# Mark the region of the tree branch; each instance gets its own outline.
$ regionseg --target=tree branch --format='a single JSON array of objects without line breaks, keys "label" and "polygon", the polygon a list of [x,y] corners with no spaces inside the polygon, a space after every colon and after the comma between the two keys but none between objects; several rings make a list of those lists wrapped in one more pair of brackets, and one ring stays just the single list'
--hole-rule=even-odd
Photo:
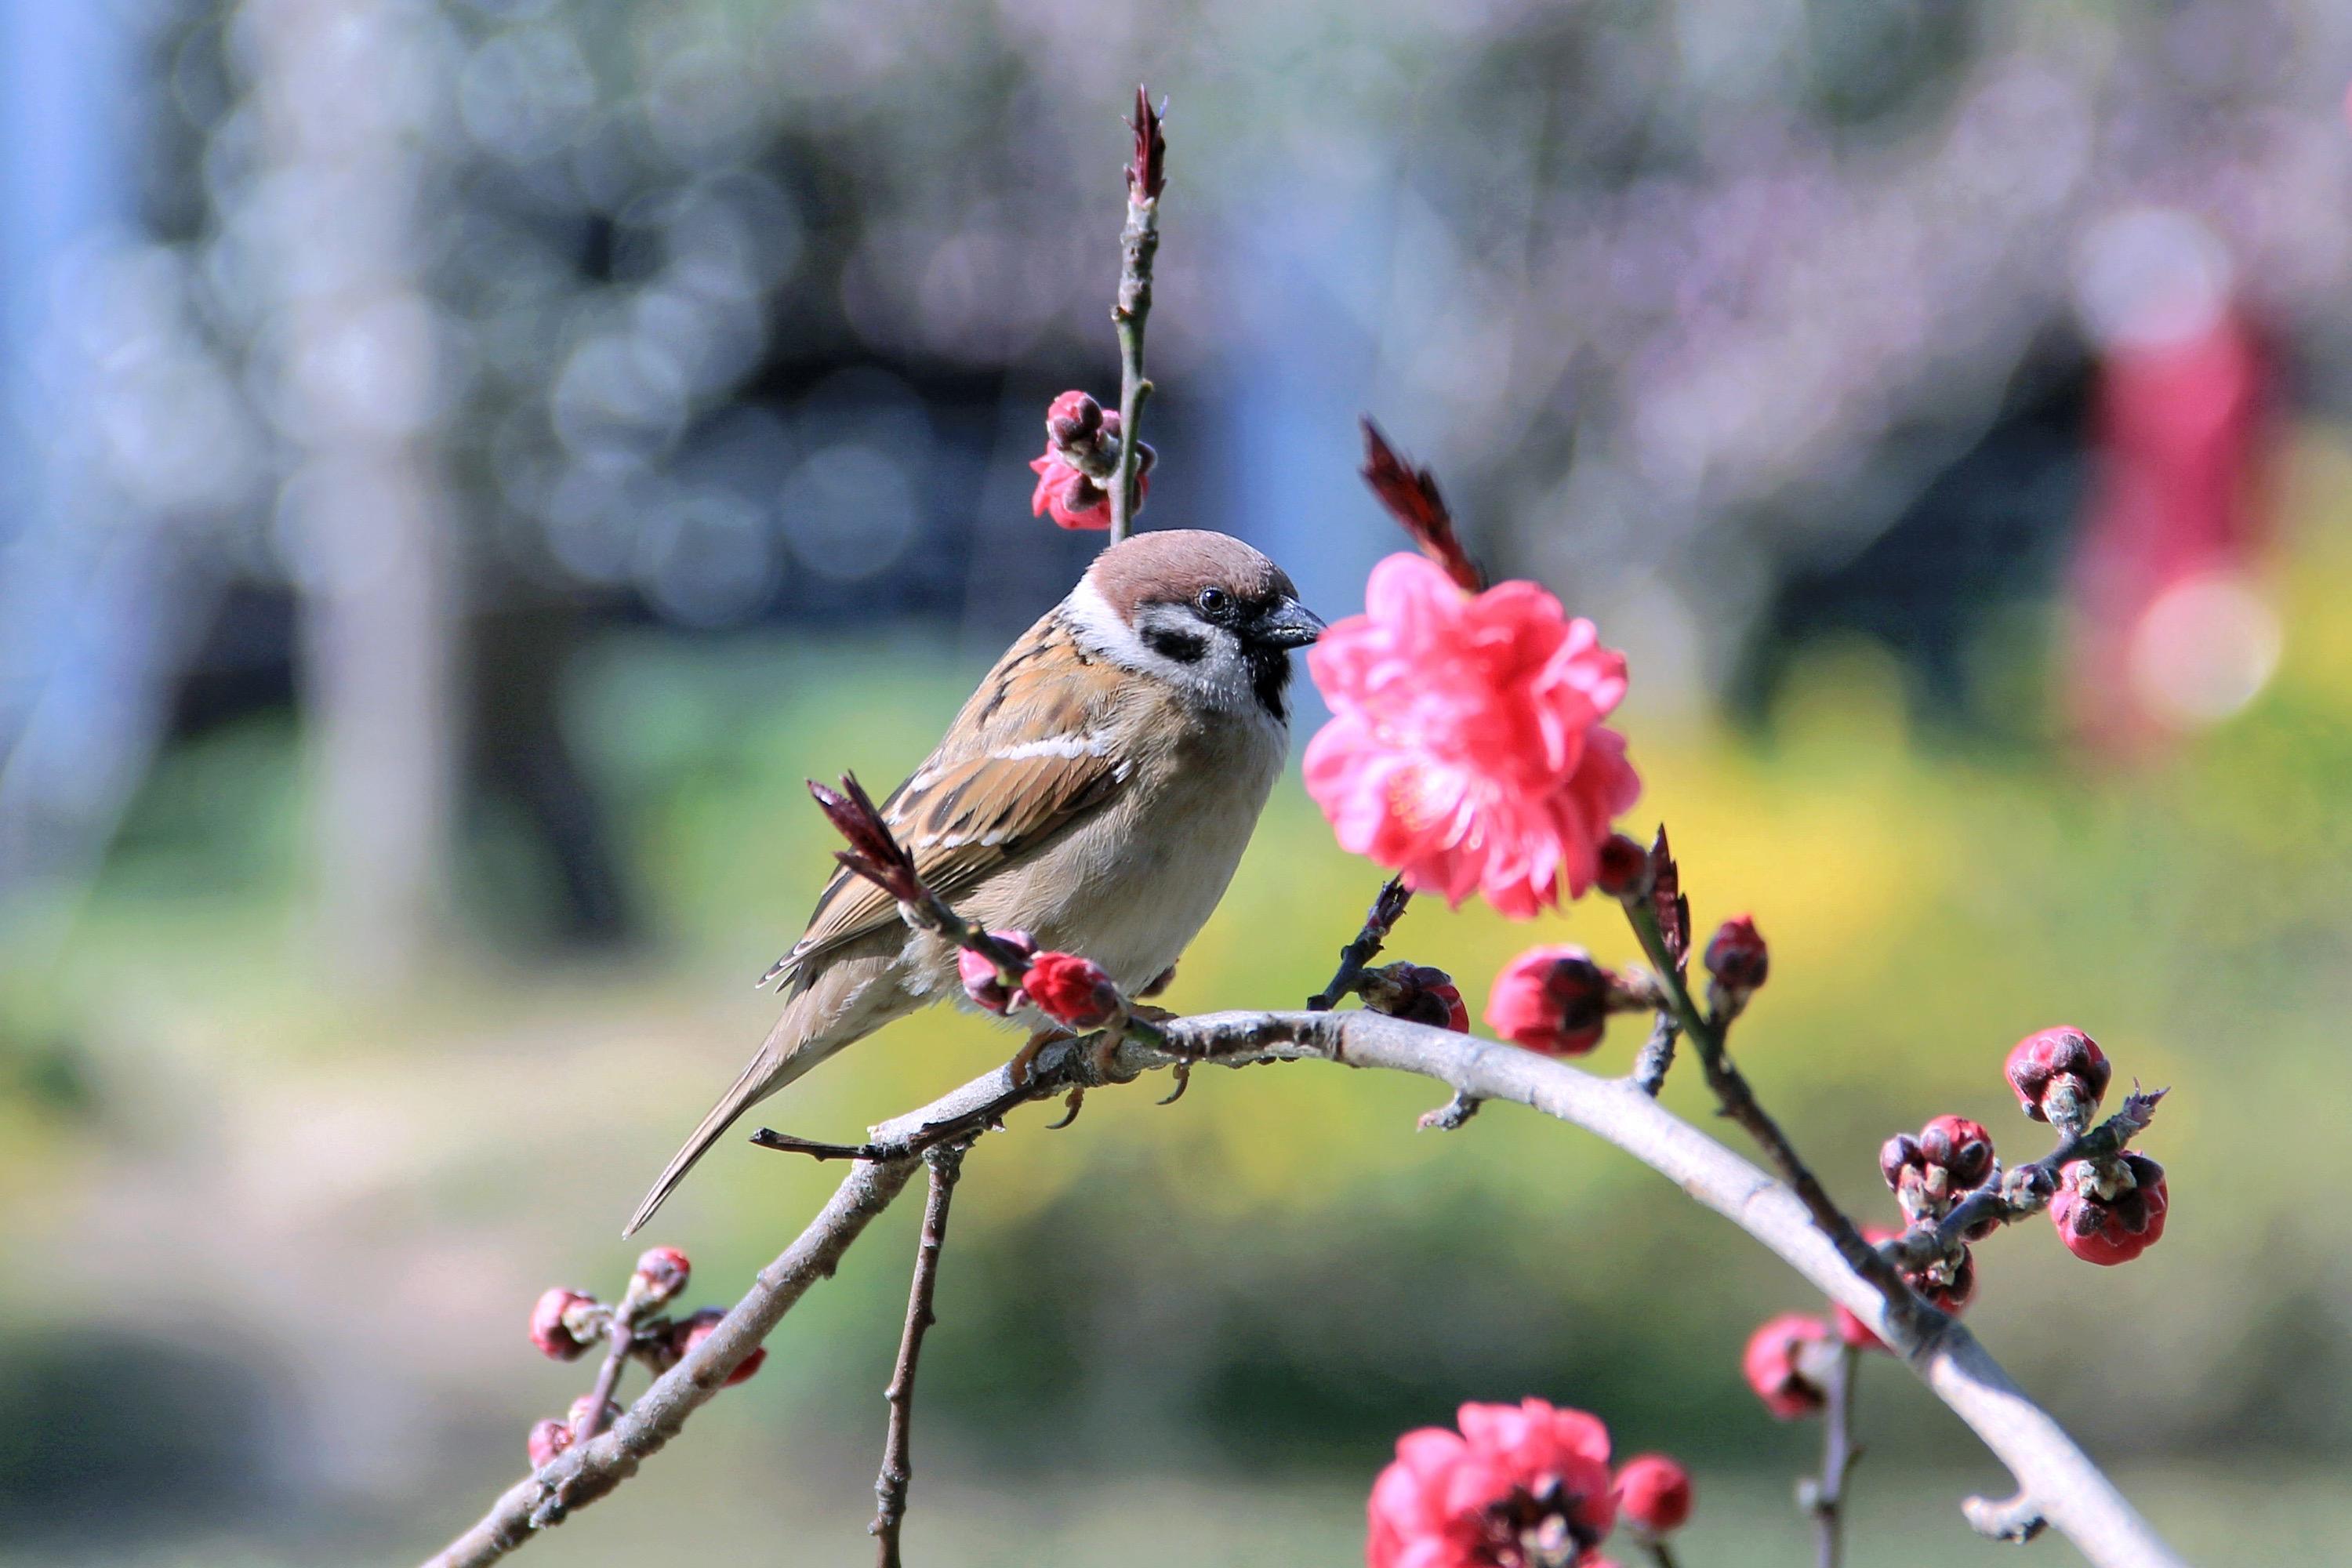
[{"label": "tree branch", "polygon": [[1152,301],[1152,273],[1158,243],[1157,202],[1164,184],[1165,142],[1161,132],[1162,116],[1151,104],[1145,87],[1138,85],[1133,122],[1134,149],[1127,173],[1127,210],[1120,238],[1121,270],[1113,316],[1120,356],[1119,437],[1117,466],[1108,488],[1110,509],[1108,544],[1115,545],[1131,533],[1141,449],[1139,423],[1144,404],[1153,389],[1143,370],[1145,331]]},{"label": "tree branch", "polygon": [[1860,1452],[1852,1442],[1852,1423],[1858,1355],[1853,1346],[1838,1345],[1824,1395],[1823,1453],[1821,1475],[1805,1482],[1802,1500],[1815,1524],[1817,1568],[1839,1568],[1843,1559],[1845,1482]]},{"label": "tree branch", "polygon": [[[2021,1390],[1963,1325],[1935,1313],[1916,1323],[1896,1314],[1884,1294],[1848,1263],[1794,1193],[1623,1080],[1606,1080],[1517,1047],[1360,1010],[1339,1013],[1222,1013],[1170,1021],[1165,1049],[1129,1038],[1108,1056],[1107,1076],[1121,1078],[1187,1060],[1237,1066],[1265,1060],[1322,1058],[1352,1067],[1415,1072],[1478,1100],[1514,1101],[1595,1133],[1647,1164],[1764,1245],[1870,1326],[2010,1469],[2042,1515],[2098,1568],[2187,1568],[2053,1418]],[[929,1106],[874,1130],[871,1157],[857,1164],[807,1230],[770,1267],[698,1351],[656,1382],[609,1434],[576,1447],[503,1495],[484,1519],[431,1562],[433,1568],[481,1568],[618,1485],[663,1446],[905,1185],[930,1131],[1054,1091],[1017,1091],[1002,1066]],[[1040,1053],[1035,1074],[1063,1083],[1102,1082],[1087,1061],[1088,1041],[1055,1042]]]},{"label": "tree branch", "polygon": [[877,1484],[877,1512],[868,1530],[877,1540],[877,1568],[901,1568],[900,1534],[911,1475],[910,1434],[915,1380],[924,1335],[936,1320],[933,1309],[939,1267],[954,1190],[966,1146],[950,1142],[932,1149],[924,1155],[929,1174],[928,1197],[910,1289],[908,1311],[893,1377],[885,1394],[890,1411],[884,1456]]},{"label": "tree branch", "polygon": [[1672,1012],[1699,1057],[1702,1069],[1725,1114],[1743,1128],[1766,1152],[1818,1226],[1853,1271],[1878,1291],[1890,1313],[1903,1321],[1910,1338],[1919,1338],[1942,1314],[1912,1289],[1891,1261],[1865,1242],[1849,1216],[1838,1206],[1774,1119],[1762,1107],[1727,1049],[1722,1021],[1700,1010],[1687,987],[1678,954],[1669,945],[1652,898],[1624,900],[1624,908],[1643,950],[1656,968]]},{"label": "tree branch", "polygon": [[1341,950],[1339,966],[1323,991],[1307,1001],[1307,1009],[1313,1012],[1327,1012],[1356,991],[1367,967],[1381,952],[1386,940],[1406,910],[1412,896],[1401,877],[1391,877],[1380,889],[1356,938]]}]

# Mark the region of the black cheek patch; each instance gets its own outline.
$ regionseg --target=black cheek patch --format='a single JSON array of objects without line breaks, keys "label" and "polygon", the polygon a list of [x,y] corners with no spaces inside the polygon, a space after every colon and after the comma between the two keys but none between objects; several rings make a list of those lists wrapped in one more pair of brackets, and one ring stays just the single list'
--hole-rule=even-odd
[{"label": "black cheek patch", "polygon": [[1205,637],[1176,627],[1152,625],[1142,631],[1142,641],[1152,651],[1181,664],[1197,663],[1207,654],[1208,643]]}]

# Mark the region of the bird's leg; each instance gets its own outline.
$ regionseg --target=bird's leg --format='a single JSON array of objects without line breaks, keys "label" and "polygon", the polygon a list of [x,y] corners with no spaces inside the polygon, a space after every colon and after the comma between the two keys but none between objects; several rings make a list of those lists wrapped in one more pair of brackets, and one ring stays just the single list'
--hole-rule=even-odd
[{"label": "bird's leg", "polygon": [[1009,1061],[1006,1069],[1014,1090],[1024,1091],[1031,1088],[1037,1057],[1048,1045],[1075,1037],[1066,1031],[1056,1028],[1036,1030]]}]

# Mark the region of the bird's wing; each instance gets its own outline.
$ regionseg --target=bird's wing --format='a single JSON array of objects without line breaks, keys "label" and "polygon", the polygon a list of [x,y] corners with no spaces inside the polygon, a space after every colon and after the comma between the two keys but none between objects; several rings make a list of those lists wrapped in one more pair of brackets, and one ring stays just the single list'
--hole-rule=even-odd
[{"label": "bird's wing", "polygon": [[[1103,754],[1082,737],[1068,737],[945,763],[929,763],[883,803],[882,815],[914,857],[918,869],[929,888],[950,900],[995,872],[1041,849],[1112,799],[1129,773],[1129,763]],[[814,959],[899,921],[896,904],[885,891],[845,869],[836,870],[820,896],[805,933],[762,981],[797,978]]]},{"label": "bird's wing", "polygon": [[[1084,649],[1060,609],[1047,613],[1011,647],[974,690],[935,752],[882,804],[882,814],[912,854],[929,886],[948,900],[1047,845],[1114,798],[1133,766],[1107,739],[1121,706],[1119,672]],[[804,935],[762,980],[793,983],[814,958],[898,921],[895,904],[875,886],[843,869],[835,873],[820,896]]]}]

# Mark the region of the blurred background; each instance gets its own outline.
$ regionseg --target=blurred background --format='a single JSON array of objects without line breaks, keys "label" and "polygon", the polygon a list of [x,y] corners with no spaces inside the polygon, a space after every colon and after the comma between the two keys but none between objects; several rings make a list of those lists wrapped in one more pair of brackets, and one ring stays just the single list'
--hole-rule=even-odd
[{"label": "blurred background", "polygon": [[[2167,1240],[2131,1268],[2094,1272],[2032,1224],[1984,1247],[1976,1327],[2193,1556],[2245,1564],[2317,1561],[2352,1527],[2352,1148],[2341,1134],[2352,952],[2352,11],[2323,0],[1591,0],[1577,5],[687,0],[0,0],[0,1557],[27,1563],[356,1563],[421,1556],[522,1472],[524,1429],[586,1386],[524,1342],[529,1304],[550,1283],[618,1290],[628,1205],[772,1019],[751,983],[799,931],[830,847],[804,775],[900,776],[1006,640],[1065,591],[1097,543],[1028,515],[1045,404],[1066,385],[1108,395],[1126,96],[1139,77],[1172,99],[1149,435],[1161,455],[1145,524],[1223,527],[1264,545],[1335,616],[1397,539],[1353,476],[1360,411],[1436,469],[1484,557],[1551,584],[1633,659],[1622,722],[1649,785],[1636,824],[1670,820],[1701,924],[1752,909],[1776,952],[1742,1058],[1841,1194],[1882,1218],[1878,1141],[1946,1110],[1986,1121],[2011,1156],[2042,1152],[1998,1078],[2013,1038],[2066,1020],[2171,1098],[2150,1141],[2176,1196]],[[1448,1137],[1413,1131],[1427,1087],[1305,1068],[1204,1076],[1178,1107],[1104,1092],[1067,1132],[1028,1112],[969,1162],[923,1377],[910,1552],[926,1563],[1349,1562],[1392,1437],[1471,1397],[1573,1402],[1698,1468],[1693,1567],[1804,1558],[1787,1489],[1816,1436],[1767,1421],[1736,1372],[1747,1329],[1810,1298],[1792,1275],[1624,1156],[1504,1109]],[[618,1563],[654,1551],[859,1558],[916,1215],[902,1206],[785,1323],[762,1375],[722,1398],[637,1482],[532,1551],[546,1563]],[[1293,780],[1172,992],[1178,1007],[1293,1003],[1321,984],[1379,875],[1341,855]],[[2000,1477],[1943,1410],[1884,1363],[1865,1386],[1856,1562],[1979,1563],[1952,1502]],[[730,1300],[837,1176],[724,1144],[648,1236],[692,1252],[698,1300]],[[840,1138],[982,1070],[1011,1043],[968,1016],[905,1024],[802,1085],[766,1121]],[[1418,906],[1394,950],[1484,983],[1531,939],[1631,950],[1601,908],[1528,929]]]}]

